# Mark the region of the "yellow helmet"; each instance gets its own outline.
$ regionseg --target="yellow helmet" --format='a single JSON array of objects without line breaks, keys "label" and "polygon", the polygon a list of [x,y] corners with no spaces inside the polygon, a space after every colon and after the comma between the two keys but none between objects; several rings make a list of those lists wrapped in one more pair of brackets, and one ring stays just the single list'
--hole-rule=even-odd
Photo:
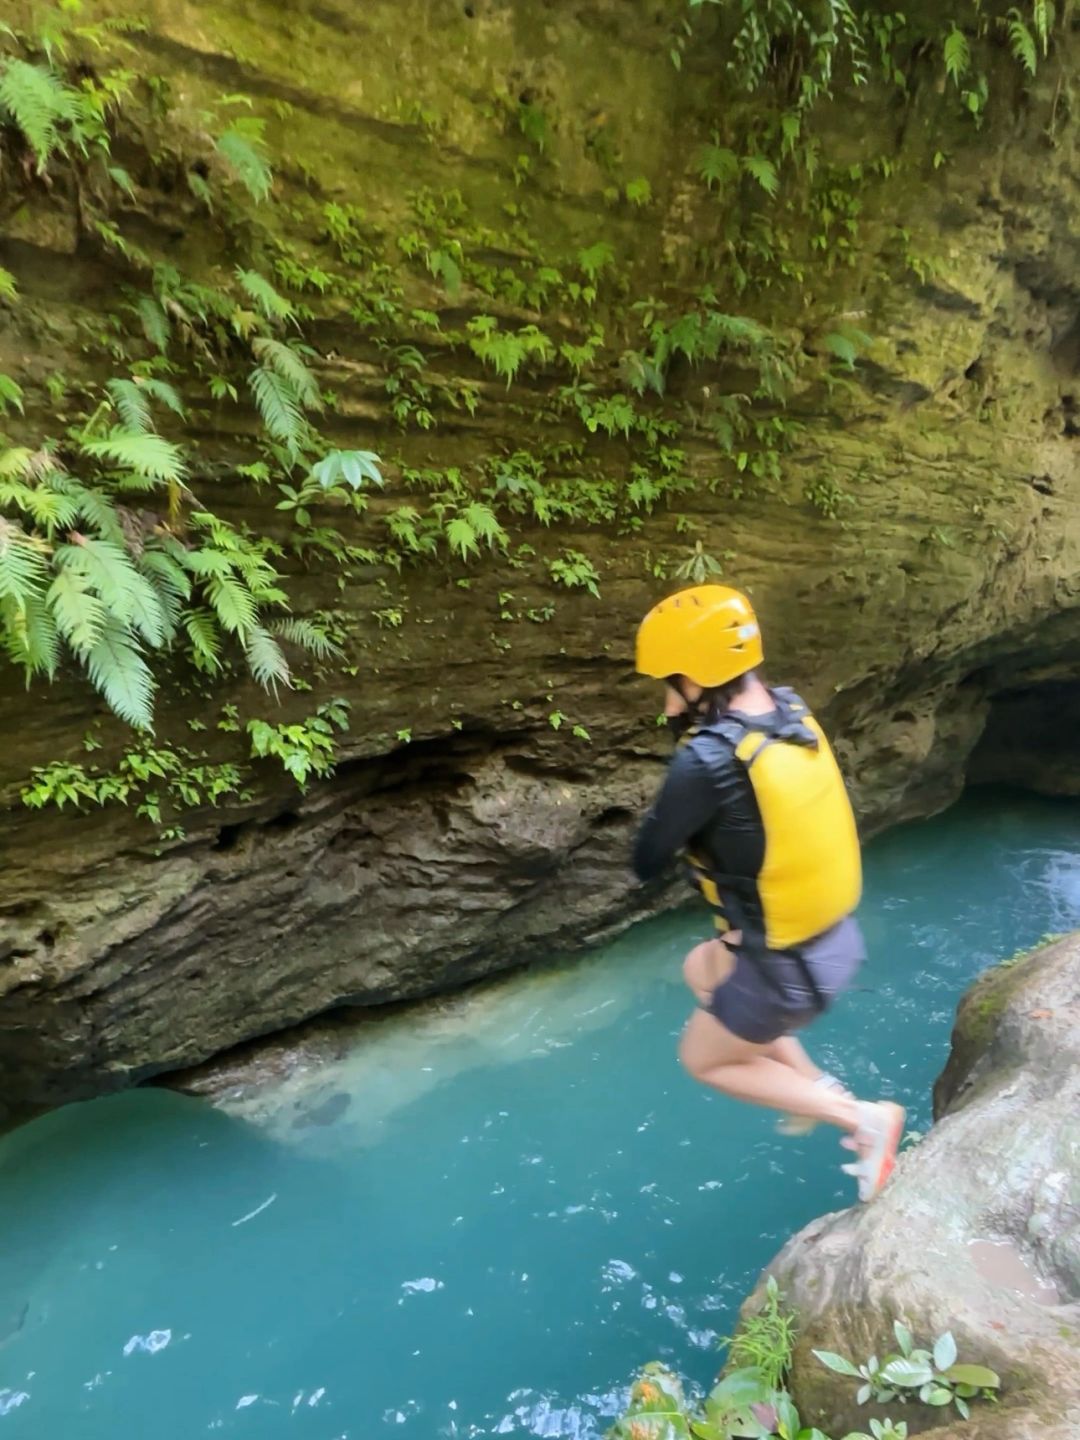
[{"label": "yellow helmet", "polygon": [[718,585],[699,585],[681,591],[656,605],[642,621],[636,637],[636,671],[661,680],[678,673],[705,689],[728,683],[759,665],[764,657],[759,626],[749,600],[737,590]]}]

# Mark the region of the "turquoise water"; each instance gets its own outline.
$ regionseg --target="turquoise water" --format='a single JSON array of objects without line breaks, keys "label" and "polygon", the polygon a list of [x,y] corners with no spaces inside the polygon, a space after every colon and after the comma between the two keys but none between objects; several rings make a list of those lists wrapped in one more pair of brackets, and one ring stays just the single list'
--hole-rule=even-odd
[{"label": "turquoise water", "polygon": [[[681,953],[704,930],[698,913],[646,924],[588,960],[479,993],[438,1014],[384,1021],[345,1063],[291,1080],[274,1096],[237,1096],[233,1115],[163,1091],[146,1091],[61,1111],[0,1140],[0,1440],[191,1440],[206,1433],[257,1440],[415,1440],[482,1435],[589,1437],[602,1432],[634,1367],[659,1355],[704,1384],[715,1370],[717,1343],[759,1270],[796,1226],[852,1198],[834,1133],[794,1142],[775,1136],[772,1117],[706,1093],[680,1074],[673,1048],[688,1007],[677,975]],[[944,1059],[956,999],[973,976],[999,956],[1080,923],[1080,805],[991,795],[969,799],[943,819],[898,830],[870,847],[863,919],[873,957],[857,990],[814,1030],[809,1048],[860,1092],[902,1096],[917,1128],[928,1120],[929,1088]]]}]

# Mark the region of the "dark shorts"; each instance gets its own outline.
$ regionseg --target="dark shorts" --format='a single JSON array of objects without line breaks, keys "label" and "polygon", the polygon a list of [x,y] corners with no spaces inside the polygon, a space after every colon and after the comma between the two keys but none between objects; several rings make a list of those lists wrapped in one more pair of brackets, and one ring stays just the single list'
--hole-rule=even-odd
[{"label": "dark shorts", "polygon": [[[803,1028],[827,1010],[835,998],[850,985],[866,956],[862,932],[853,917],[848,917],[829,930],[798,947],[797,952],[777,951],[750,954],[740,947],[736,952],[736,965],[730,977],[714,991],[710,1002],[705,1008],[735,1036],[750,1043],[766,1044]],[[818,993],[811,988],[807,971]]]}]

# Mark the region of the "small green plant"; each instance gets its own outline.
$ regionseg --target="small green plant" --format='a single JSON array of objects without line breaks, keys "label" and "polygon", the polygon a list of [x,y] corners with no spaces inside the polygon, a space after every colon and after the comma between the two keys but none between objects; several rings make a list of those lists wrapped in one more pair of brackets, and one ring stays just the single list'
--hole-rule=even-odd
[{"label": "small green plant", "polygon": [[929,1406],[942,1407],[954,1404],[964,1419],[970,1416],[969,1400],[978,1399],[996,1400],[1001,1384],[999,1376],[985,1366],[957,1363],[957,1346],[949,1331],[938,1337],[931,1350],[917,1347],[907,1326],[896,1320],[894,1331],[899,1350],[886,1356],[880,1362],[875,1355],[859,1366],[832,1352],[814,1350],[815,1357],[831,1371],[862,1381],[857,1393],[858,1403],[920,1400]]},{"label": "small green plant", "polygon": [[273,725],[260,719],[249,720],[246,728],[251,742],[250,752],[253,758],[277,758],[303,791],[311,776],[324,777],[332,773],[336,752],[335,733],[348,730],[348,701],[336,699],[319,706],[315,714],[301,722]]},{"label": "small green plant", "polygon": [[563,552],[561,556],[549,562],[549,572],[553,580],[568,588],[582,588],[600,599],[598,573],[590,560],[578,550],[568,549]]},{"label": "small green plant", "polygon": [[795,1315],[785,1306],[775,1277],[770,1276],[766,1284],[765,1301],[761,1309],[744,1320],[735,1335],[728,1340],[730,1362],[738,1368],[757,1368],[769,1389],[778,1389],[790,1366],[796,1333]]},{"label": "small green plant", "polygon": [[687,580],[697,585],[706,583],[713,578],[723,575],[723,565],[715,556],[705,551],[701,540],[697,540],[689,555],[675,566],[672,573],[677,578]]}]

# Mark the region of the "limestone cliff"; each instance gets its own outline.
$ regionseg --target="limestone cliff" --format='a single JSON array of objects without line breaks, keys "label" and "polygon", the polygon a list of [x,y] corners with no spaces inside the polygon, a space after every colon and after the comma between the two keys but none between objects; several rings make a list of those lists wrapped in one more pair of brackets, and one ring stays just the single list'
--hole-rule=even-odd
[{"label": "limestone cliff", "polygon": [[[671,62],[683,15],[644,0],[593,0],[570,7],[502,0],[275,4],[116,2],[99,11],[149,16],[128,60],[151,95],[123,147],[133,189],[115,219],[131,243],[206,280],[232,274],[241,246],[367,277],[393,270],[394,336],[310,291],[304,330],[335,403],[325,427],[336,443],[379,451],[389,483],[363,515],[322,514],[363,558],[340,564],[309,550],[281,561],[297,612],[331,614],[345,653],[284,700],[281,714],[298,721],[331,696],[352,703],[335,775],[300,792],[280,768],[251,760],[240,724],[273,704],[235,672],[210,687],[179,664],[155,739],[245,767],[244,797],[194,808],[164,835],[129,807],[29,811],[19,800],[32,768],[57,760],[108,768],[130,743],[77,676],[27,690],[10,670],[1,692],[4,891],[0,916],[0,1094],[16,1111],[134,1082],[334,1007],[425,995],[598,937],[664,900],[632,889],[624,862],[632,820],[656,782],[665,748],[652,693],[631,675],[632,630],[644,608],[694,562],[695,544],[760,606],[771,674],[803,687],[834,735],[866,829],[943,807],[973,773],[1055,787],[1045,755],[1065,752],[1080,689],[1080,477],[1076,462],[1080,226],[1075,183],[1078,137],[1053,66],[1024,91],[1003,55],[984,127],[965,121],[917,42],[907,47],[906,90],[869,85],[818,115],[823,167],[793,201],[740,192],[721,204],[696,172],[717,118],[737,130],[747,103],[730,91],[721,36],[706,29]],[[540,323],[561,344],[584,344],[598,321],[607,338],[587,376],[596,396],[625,393],[625,353],[645,304],[696,305],[708,284],[724,307],[766,324],[798,361],[785,405],[758,403],[754,423],[786,429],[776,468],[756,467],[757,430],[733,453],[708,421],[717,399],[755,386],[743,354],[670,363],[664,395],[640,400],[639,411],[670,427],[681,481],[651,507],[626,500],[629,467],[657,452],[638,432],[588,430],[563,396],[573,367],[541,362],[504,383],[464,339],[466,318],[488,313],[505,329]],[[0,202],[0,262],[17,277],[22,303],[0,309],[0,366],[24,387],[27,414],[8,428],[30,444],[111,373],[118,314],[143,282],[138,265],[83,224],[78,188],[26,176]],[[541,522],[504,505],[510,553],[467,565],[446,550],[398,570],[385,549],[388,519],[401,504],[428,505],[422,471],[482,477],[522,453],[540,462],[545,483],[617,499]],[[266,119],[277,164],[274,203],[222,225],[180,180],[207,107],[224,94],[245,95]],[[253,418],[193,392],[189,432],[220,513],[288,542],[291,520],[236,465],[252,461]],[[545,265],[577,278],[554,298],[478,292],[486,270],[536,276]],[[736,283],[763,214],[787,255],[768,286]],[[324,233],[326,205],[363,207],[363,255],[346,263]],[[450,283],[433,254],[431,203],[474,262],[471,279]],[[849,375],[829,365],[825,337],[850,322],[873,339]],[[559,577],[567,553],[590,566],[598,596]],[[597,243],[609,247],[591,306],[580,299]],[[413,408],[398,427],[391,409],[404,386]],[[402,260],[418,231],[430,263]],[[748,216],[734,242],[731,206]]]},{"label": "limestone cliff", "polygon": [[[792,1240],[771,1268],[801,1317],[791,1387],[804,1421],[834,1434],[865,1429],[870,1414],[907,1420],[911,1432],[979,1440],[1068,1440],[1080,1425],[1080,1395],[1075,1372],[1077,1326],[1080,1322],[1080,1153],[1077,1037],[1080,1033],[1080,940],[1074,935],[986,974],[960,1005],[951,1058],[935,1092],[937,1121],[928,1136],[904,1157],[889,1188],[871,1205],[817,1221]],[[974,1404],[970,1421],[920,1405],[857,1405],[855,1383],[828,1372],[811,1354],[816,1349],[838,1353],[859,1363],[895,1350],[891,1327],[898,1318],[925,1342],[950,1329],[966,1361],[993,1367],[1004,1379],[1000,1405]]]}]

